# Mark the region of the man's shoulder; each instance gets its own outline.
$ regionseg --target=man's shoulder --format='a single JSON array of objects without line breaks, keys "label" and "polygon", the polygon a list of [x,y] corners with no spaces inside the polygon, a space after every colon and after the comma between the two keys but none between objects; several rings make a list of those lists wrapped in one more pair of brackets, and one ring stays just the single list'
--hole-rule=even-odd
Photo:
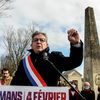
[{"label": "man's shoulder", "polygon": [[56,56],[63,56],[62,52],[58,51],[53,51],[49,54]]},{"label": "man's shoulder", "polygon": [[62,54],[62,52],[58,51],[52,51],[51,54]]}]

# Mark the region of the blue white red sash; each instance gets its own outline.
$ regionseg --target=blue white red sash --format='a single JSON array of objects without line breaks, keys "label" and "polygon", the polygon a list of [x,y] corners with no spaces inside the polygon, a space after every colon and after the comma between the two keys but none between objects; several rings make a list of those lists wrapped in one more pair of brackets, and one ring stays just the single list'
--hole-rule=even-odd
[{"label": "blue white red sash", "polygon": [[47,85],[43,79],[38,72],[34,66],[31,60],[30,55],[26,55],[28,56],[24,57],[23,62],[24,67],[26,74],[28,78],[34,87],[35,86],[47,86]]}]

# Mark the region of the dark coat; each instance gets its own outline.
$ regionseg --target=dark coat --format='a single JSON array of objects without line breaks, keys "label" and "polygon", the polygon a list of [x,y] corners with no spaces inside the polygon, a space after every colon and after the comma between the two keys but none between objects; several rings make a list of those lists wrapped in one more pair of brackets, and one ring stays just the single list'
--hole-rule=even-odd
[{"label": "dark coat", "polygon": [[[65,57],[61,52],[51,52],[50,54],[48,48],[42,52],[38,54],[35,54],[33,50],[32,49],[28,51],[32,52],[31,53],[31,55],[30,56],[33,63],[33,64],[46,83],[49,86],[55,86],[57,85],[57,81],[60,76],[50,63],[46,60],[45,61],[44,54],[45,53],[47,53],[48,59],[51,62],[55,65],[57,69],[59,69],[60,72],[70,70],[77,67],[82,63],[83,55],[83,44],[81,41],[81,45],[80,47],[76,47],[71,45],[70,51],[70,55],[69,57]],[[21,59],[20,65],[19,65],[14,77],[13,78],[12,83],[11,81],[11,85],[17,85],[30,86],[32,85],[29,80],[24,70],[22,61]]]},{"label": "dark coat", "polygon": [[90,89],[91,90],[82,90],[81,93],[83,97],[85,97],[86,100],[95,100],[95,92],[94,91]]},{"label": "dark coat", "polygon": [[97,100],[100,100],[100,92],[97,96]]},{"label": "dark coat", "polygon": [[[79,98],[81,98],[78,93],[75,93],[77,92],[72,89],[69,89],[69,100],[82,100]],[[72,91],[74,91],[75,92],[73,96]],[[78,89],[77,91],[79,92]]]}]

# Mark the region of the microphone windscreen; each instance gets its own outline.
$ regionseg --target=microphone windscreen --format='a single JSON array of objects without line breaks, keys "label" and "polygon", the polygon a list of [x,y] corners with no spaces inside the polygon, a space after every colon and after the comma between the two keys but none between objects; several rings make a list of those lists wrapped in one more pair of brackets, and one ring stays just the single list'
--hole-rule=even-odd
[{"label": "microphone windscreen", "polygon": [[48,60],[48,54],[45,52],[44,51],[43,58],[44,60]]}]

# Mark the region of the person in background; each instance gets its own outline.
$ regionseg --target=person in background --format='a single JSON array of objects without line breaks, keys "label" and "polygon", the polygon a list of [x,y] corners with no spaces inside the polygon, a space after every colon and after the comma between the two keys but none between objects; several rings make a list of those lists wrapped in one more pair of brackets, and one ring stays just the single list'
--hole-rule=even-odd
[{"label": "person in background", "polygon": [[10,85],[12,78],[10,75],[10,73],[8,69],[7,68],[3,68],[1,71],[2,76],[0,80],[0,85]]},{"label": "person in background", "polygon": [[77,85],[73,82],[71,82],[71,83],[73,87],[73,88],[72,87],[70,87],[69,92],[69,100],[80,100],[80,98],[81,98],[77,92],[73,89],[74,88],[78,91],[79,92]]},{"label": "person in background", "polygon": [[89,82],[84,82],[83,91],[82,89],[81,94],[84,98],[85,97],[86,100],[95,100],[95,93],[91,88],[91,86]]},{"label": "person in background", "polygon": [[[77,67],[81,65],[83,58],[83,44],[81,40],[80,39],[78,31],[74,29],[70,29],[69,31],[68,29],[68,39],[70,43],[70,56],[68,57],[64,56],[61,52],[57,51],[55,51],[49,52],[48,38],[46,34],[42,32],[37,31],[32,34],[32,41],[31,45],[32,49],[28,50],[28,52],[23,58],[20,63],[11,83],[11,85],[31,86],[57,86],[57,82],[60,76],[56,69],[57,69],[62,73],[64,71],[70,70]],[[55,67],[54,69],[54,65]]]},{"label": "person in background", "polygon": [[100,86],[98,86],[98,91],[97,100],[100,100]]}]

